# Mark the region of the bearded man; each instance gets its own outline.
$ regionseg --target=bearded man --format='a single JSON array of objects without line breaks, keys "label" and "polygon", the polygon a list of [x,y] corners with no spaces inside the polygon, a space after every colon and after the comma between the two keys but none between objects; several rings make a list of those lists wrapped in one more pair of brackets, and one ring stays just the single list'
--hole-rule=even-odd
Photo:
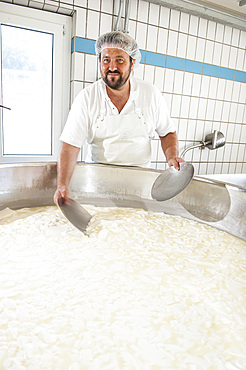
[{"label": "bearded man", "polygon": [[156,132],[160,138],[161,146],[169,166],[179,169],[179,163],[184,161],[178,155],[178,141],[175,128],[170,118],[166,103],[161,93],[155,86],[135,78],[132,73],[139,63],[142,56],[135,40],[127,34],[120,31],[113,31],[99,37],[95,45],[96,53],[99,59],[101,76],[102,78],[85,88],[78,94],[73,103],[65,126],[60,138],[62,145],[58,163],[57,188],[53,199],[58,205],[58,199],[62,197],[66,203],[69,193],[69,185],[77,160],[80,149],[87,142],[89,149],[86,161],[107,164],[131,166],[148,167],[151,160],[151,140]]}]

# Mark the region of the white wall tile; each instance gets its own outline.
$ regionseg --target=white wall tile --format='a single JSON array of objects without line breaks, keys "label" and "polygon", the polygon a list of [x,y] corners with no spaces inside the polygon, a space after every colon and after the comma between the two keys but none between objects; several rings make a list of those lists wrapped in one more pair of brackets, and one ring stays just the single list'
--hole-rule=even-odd
[{"label": "white wall tile", "polygon": [[99,12],[100,8],[100,5],[101,1],[99,0],[88,0],[88,7],[89,9],[98,10]]},{"label": "white wall tile", "polygon": [[197,41],[196,51],[195,56],[195,60],[201,62],[205,61],[204,60],[205,49],[205,45],[206,41],[204,39],[198,38]]},{"label": "white wall tile", "polygon": [[165,73],[165,69],[160,67],[156,67],[155,70],[154,84],[158,87],[160,91],[163,91],[164,85],[164,79]]},{"label": "white wall tile", "polygon": [[222,172],[220,173],[225,174],[229,173],[229,163],[222,163]]},{"label": "white wall tile", "polygon": [[187,139],[190,140],[194,140],[195,138],[196,122],[195,120],[189,120],[189,122],[187,128]]},{"label": "white wall tile", "polygon": [[215,40],[215,41],[222,42],[224,37],[224,25],[219,23],[216,24]]},{"label": "white wall tile", "polygon": [[203,18],[201,18],[199,19],[198,32],[198,36],[204,38],[205,38],[207,34],[208,20]]},{"label": "white wall tile", "polygon": [[232,97],[232,101],[237,102],[239,101],[240,87],[241,83],[236,81],[233,82]]},{"label": "white wall tile", "polygon": [[217,95],[217,99],[223,100],[224,99],[226,84],[226,80],[224,79],[218,79],[218,84]]},{"label": "white wall tile", "polygon": [[202,76],[201,85],[201,89],[200,96],[203,97],[207,98],[209,96],[208,91],[209,93],[209,89],[210,77],[208,76]]},{"label": "white wall tile", "polygon": [[216,23],[213,21],[209,20],[208,23],[207,34],[207,38],[211,40],[214,40],[215,39],[216,29]]},{"label": "white wall tile", "polygon": [[232,33],[232,38],[231,42],[232,46],[238,47],[239,43],[240,31],[239,29],[233,28]]},{"label": "white wall tile", "polygon": [[100,35],[105,34],[103,33],[110,32],[112,29],[112,19],[111,15],[105,14],[103,14],[102,16],[101,14],[100,31]]},{"label": "white wall tile", "polygon": [[170,69],[166,69],[165,75],[164,86],[164,92],[168,92],[171,93],[173,92],[174,80],[174,75],[175,71]]},{"label": "white wall tile", "polygon": [[206,40],[205,46],[204,61],[206,63],[212,64],[213,62],[213,56],[214,46],[214,42],[209,40]]},{"label": "white wall tile", "polygon": [[158,151],[159,141],[161,140],[151,140],[151,161],[157,161],[158,157]]},{"label": "white wall tile", "polygon": [[209,99],[208,100],[207,104],[206,119],[209,120],[213,120],[214,116],[215,104],[215,100]]},{"label": "white wall tile", "polygon": [[243,162],[244,158],[245,146],[246,145],[240,144],[238,146],[238,154],[237,161],[239,162]]},{"label": "white wall tile", "polygon": [[229,122],[234,122],[235,124],[236,120],[237,108],[237,104],[235,103],[231,103],[229,117]]},{"label": "white wall tile", "polygon": [[195,136],[195,140],[200,141],[203,139],[204,125],[204,121],[197,120],[196,123],[196,129]]},{"label": "white wall tile", "polygon": [[193,80],[193,74],[188,72],[185,72],[184,75],[183,90],[183,94],[186,95],[191,95],[192,86]]},{"label": "white wall tile", "polygon": [[87,0],[74,0],[74,5],[77,7],[86,7],[87,5]]},{"label": "white wall tile", "polygon": [[218,78],[212,77],[210,79],[209,93],[209,97],[212,99],[215,99],[217,95],[217,94]]},{"label": "white wall tile", "polygon": [[193,77],[192,90],[191,94],[193,95],[191,96],[196,96],[198,97],[200,95],[201,83],[202,76],[197,74],[194,74]]},{"label": "white wall tile", "polygon": [[230,47],[227,45],[223,44],[222,47],[221,65],[221,66],[227,68],[228,68],[229,60]]},{"label": "white wall tile", "polygon": [[231,101],[232,99],[233,82],[234,81],[229,80],[225,80],[225,89],[224,100]]},{"label": "white wall tile", "polygon": [[232,34],[232,28],[229,26],[225,25],[225,29],[223,43],[230,45],[231,44]]},{"label": "white wall tile", "polygon": [[184,118],[188,118],[189,116],[190,103],[191,99],[189,96],[185,96],[183,95],[181,100],[181,104],[180,117]]},{"label": "white wall tile", "polygon": [[152,24],[157,26],[159,22],[159,18],[160,6],[156,4],[150,3],[149,14],[149,24]]},{"label": "white wall tile", "polygon": [[147,42],[146,49],[149,51],[156,52],[157,48],[157,36],[158,28],[154,26],[148,26]]},{"label": "white wall tile", "polygon": [[205,119],[206,117],[207,103],[207,99],[203,98],[201,98],[199,99],[198,112],[198,119]]},{"label": "white wall tile", "polygon": [[243,66],[245,55],[245,51],[241,49],[238,49],[238,51],[236,61],[236,69],[239,70],[243,70]]},{"label": "white wall tile", "polygon": [[242,123],[243,123],[244,107],[244,105],[242,104],[238,104],[237,107],[237,109],[236,122],[241,124]]},{"label": "white wall tile", "polygon": [[190,36],[189,34],[188,38],[187,49],[187,53],[186,58],[192,60],[194,60],[195,59],[196,45],[197,38],[193,36]]},{"label": "white wall tile", "polygon": [[[138,5],[138,0],[131,0],[130,3],[129,13],[130,17],[128,18],[135,19],[136,21],[137,17]],[[110,1],[108,0],[103,0],[106,1]]]},{"label": "white wall tile", "polygon": [[198,107],[199,98],[195,97],[191,97],[190,106],[189,114],[189,118],[194,119],[198,118],[197,117]]},{"label": "white wall tile", "polygon": [[246,101],[246,84],[241,84],[241,86],[239,98],[239,102],[244,103],[245,105]]},{"label": "white wall tile", "polygon": [[246,32],[242,30],[240,31],[239,46],[239,47],[245,49],[246,45]]},{"label": "white wall tile", "polygon": [[179,11],[172,9],[171,8],[170,18],[170,22],[169,26],[171,30],[175,30],[178,31],[179,27],[180,13]]},{"label": "white wall tile", "polygon": [[129,19],[128,27],[129,35],[135,39],[136,39],[136,30],[137,22],[130,20]]},{"label": "white wall tile", "polygon": [[150,65],[145,65],[144,74],[144,80],[153,84],[154,80],[154,73],[155,67]]},{"label": "white wall tile", "polygon": [[198,33],[198,26],[199,18],[197,17],[198,16],[190,15],[189,32],[190,35],[195,35],[195,37]]},{"label": "white wall tile", "polygon": [[82,8],[78,8],[76,11],[75,30],[75,35],[78,37],[85,37],[86,27],[86,10]]},{"label": "white wall tile", "polygon": [[186,34],[180,33],[178,35],[178,42],[177,53],[177,57],[181,58],[185,58],[186,56],[187,42],[188,36]]},{"label": "white wall tile", "polygon": [[186,13],[181,12],[180,19],[180,31],[185,33],[188,34],[190,18],[190,15]]},{"label": "white wall tile", "polygon": [[144,1],[139,0],[141,1],[139,1],[138,14],[138,19],[139,21],[147,23],[148,17],[149,7],[149,3]]},{"label": "white wall tile", "polygon": [[180,71],[175,71],[174,81],[174,85],[173,92],[177,94],[181,94],[182,93],[183,83],[184,72]]},{"label": "white wall tile", "polygon": [[133,75],[137,78],[142,79],[144,78],[144,64],[139,64],[139,66],[133,71]]},{"label": "white wall tile", "polygon": [[111,1],[105,0],[101,0],[101,11],[112,14],[113,10],[113,2]]},{"label": "white wall tile", "polygon": [[239,143],[240,142],[241,134],[241,130],[242,126],[238,124],[236,124],[234,129],[234,133],[233,140],[235,143]]},{"label": "white wall tile", "polygon": [[160,27],[167,28],[169,27],[170,11],[170,9],[163,6],[161,6],[160,13]]},{"label": "white wall tile", "polygon": [[97,57],[94,55],[88,55],[88,53],[85,57],[85,80],[88,82],[95,82],[97,77]]},{"label": "white wall tile", "polygon": [[219,121],[221,120],[222,114],[223,105],[223,101],[219,100],[216,100],[215,103],[214,118],[214,120]]},{"label": "white wall tile", "polygon": [[167,52],[167,48],[168,34],[168,30],[161,28],[159,28],[158,39],[157,48],[157,52],[162,54],[166,54]]},{"label": "white wall tile", "polygon": [[163,95],[167,105],[169,111],[170,111],[172,99],[172,95],[167,93],[163,93],[162,95]]},{"label": "white wall tile", "polygon": [[172,56],[176,56],[177,54],[177,48],[178,36],[178,32],[174,31],[169,31],[168,38],[168,43],[167,54]]},{"label": "white wall tile", "polygon": [[181,99],[181,95],[173,95],[172,101],[171,112],[171,117],[180,117],[180,113]]},{"label": "white wall tile", "polygon": [[87,19],[87,29],[86,36],[87,38],[96,40],[98,38],[99,34],[99,13],[95,11],[90,11],[89,9]]},{"label": "white wall tile", "polygon": [[234,69],[236,68],[236,64],[237,54],[238,49],[234,47],[230,47],[229,61],[228,66],[229,68]]},{"label": "white wall tile", "polygon": [[146,49],[146,41],[147,29],[147,25],[142,23],[137,22],[136,33],[136,40],[138,44],[140,49]]},{"label": "white wall tile", "polygon": [[185,140],[187,136],[187,130],[188,120],[186,119],[180,119],[180,121],[178,133],[178,139],[181,140]]},{"label": "white wall tile", "polygon": [[246,125],[244,125],[246,124],[242,125],[241,132],[241,142],[245,144],[246,142]]},{"label": "white wall tile", "polygon": [[213,55],[212,64],[218,65],[219,67],[221,60],[222,48],[222,44],[220,43],[215,42],[214,45],[214,50]]},{"label": "white wall tile", "polygon": [[73,73],[72,75],[74,80],[83,81],[84,79],[84,74],[85,58],[85,54],[81,53],[73,53]]},{"label": "white wall tile", "polygon": [[224,102],[223,108],[222,111],[222,118],[221,116],[222,121],[227,122],[229,121],[230,104],[229,102]]}]

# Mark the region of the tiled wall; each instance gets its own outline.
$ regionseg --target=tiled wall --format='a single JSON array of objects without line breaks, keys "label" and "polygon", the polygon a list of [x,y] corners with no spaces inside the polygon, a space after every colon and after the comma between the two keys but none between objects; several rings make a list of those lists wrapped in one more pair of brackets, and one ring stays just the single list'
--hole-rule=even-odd
[{"label": "tiled wall", "polygon": [[[245,50],[246,42],[246,32],[226,25],[141,0],[130,0],[129,34],[137,39],[142,55],[142,63],[135,71],[135,75],[157,85],[162,92],[169,106],[171,115],[177,128],[180,145],[180,152],[187,146],[198,144],[207,134],[219,129],[225,136],[227,145],[216,150],[202,149],[195,149],[187,152],[185,159],[193,163],[197,174],[230,173],[246,173],[246,54]],[[71,92],[71,101],[82,88],[95,81],[99,76],[97,59],[94,52],[94,42],[99,35],[113,29],[118,11],[119,1],[107,0],[65,0],[61,1],[43,0],[14,0],[10,2],[73,15],[74,23],[72,47]],[[160,147],[158,137],[153,142],[152,168],[162,169],[166,167],[165,159]]]}]

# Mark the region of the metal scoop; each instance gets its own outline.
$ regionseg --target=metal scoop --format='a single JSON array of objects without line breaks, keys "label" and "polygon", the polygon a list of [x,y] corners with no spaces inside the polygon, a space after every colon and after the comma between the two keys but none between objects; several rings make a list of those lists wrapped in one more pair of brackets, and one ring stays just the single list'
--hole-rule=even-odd
[{"label": "metal scoop", "polygon": [[194,169],[193,165],[186,162],[179,163],[180,169],[178,170],[174,169],[174,167],[170,167],[164,171],[161,175],[157,177],[152,187],[151,194],[152,198],[160,201],[164,201],[172,198],[178,194],[188,186],[194,175]]},{"label": "metal scoop", "polygon": [[74,200],[69,198],[68,200],[69,204],[64,203],[64,198],[60,198],[59,197],[58,202],[59,207],[67,219],[77,228],[85,234],[86,234],[86,229],[90,220],[92,217],[81,205]]}]

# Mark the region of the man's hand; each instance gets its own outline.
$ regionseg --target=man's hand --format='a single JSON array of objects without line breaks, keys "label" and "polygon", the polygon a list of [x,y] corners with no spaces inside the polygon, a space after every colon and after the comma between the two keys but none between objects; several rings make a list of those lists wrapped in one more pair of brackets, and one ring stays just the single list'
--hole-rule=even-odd
[{"label": "man's hand", "polygon": [[64,186],[61,186],[57,188],[54,195],[54,201],[57,206],[58,204],[58,200],[59,198],[63,198],[64,203],[67,204],[68,204],[69,191],[68,187]]},{"label": "man's hand", "polygon": [[169,159],[168,162],[169,167],[173,166],[176,170],[179,170],[179,163],[185,162],[182,158],[178,157],[173,157]]}]

